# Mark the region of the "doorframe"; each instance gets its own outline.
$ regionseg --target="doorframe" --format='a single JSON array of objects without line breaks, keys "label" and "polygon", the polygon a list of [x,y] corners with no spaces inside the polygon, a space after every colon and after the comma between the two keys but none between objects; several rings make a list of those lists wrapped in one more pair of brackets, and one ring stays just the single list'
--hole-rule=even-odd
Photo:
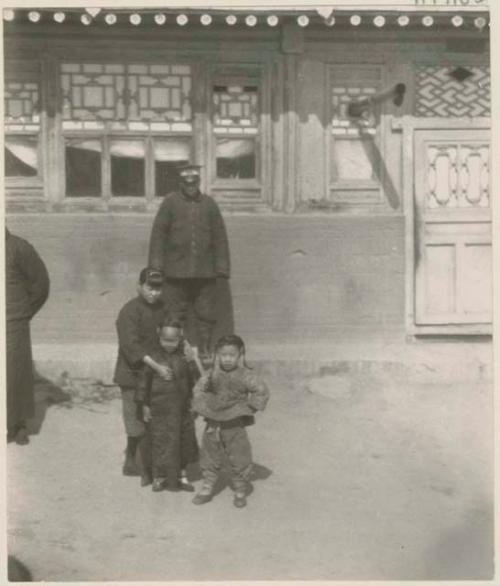
[{"label": "doorframe", "polygon": [[402,132],[402,179],[405,225],[405,329],[408,336],[427,335],[487,335],[492,333],[492,325],[463,324],[446,326],[447,333],[443,333],[443,327],[432,325],[417,325],[415,318],[415,266],[416,242],[415,238],[419,228],[417,224],[418,218],[415,208],[415,151],[414,136],[416,130],[491,130],[491,119],[483,117],[469,118],[452,118],[430,117],[421,118],[408,115],[392,120],[392,130]]}]

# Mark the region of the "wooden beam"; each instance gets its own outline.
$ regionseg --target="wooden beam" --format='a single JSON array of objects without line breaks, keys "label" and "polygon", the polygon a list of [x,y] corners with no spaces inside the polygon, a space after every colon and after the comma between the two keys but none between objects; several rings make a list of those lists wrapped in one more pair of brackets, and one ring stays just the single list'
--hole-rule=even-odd
[{"label": "wooden beam", "polygon": [[302,54],[304,51],[304,30],[296,25],[295,23],[287,23],[282,26],[281,49],[286,54]]},{"label": "wooden beam", "polygon": [[297,143],[298,125],[297,102],[297,71],[298,57],[294,54],[287,54],[285,57],[285,97],[284,101],[285,139],[284,147],[285,157],[285,194],[284,203],[285,211],[289,213],[294,212],[296,205],[296,192],[298,164],[297,158],[298,154]]}]

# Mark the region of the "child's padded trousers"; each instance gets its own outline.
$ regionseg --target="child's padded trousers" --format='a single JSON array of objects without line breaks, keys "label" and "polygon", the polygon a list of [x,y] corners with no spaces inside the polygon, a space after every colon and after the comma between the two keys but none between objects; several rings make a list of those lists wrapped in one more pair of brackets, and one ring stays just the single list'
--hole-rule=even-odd
[{"label": "child's padded trousers", "polygon": [[239,425],[224,427],[211,423],[207,423],[202,440],[200,463],[205,485],[213,488],[219,475],[225,455],[229,462],[233,487],[236,492],[245,492],[252,472],[252,454],[247,432],[243,425]]}]

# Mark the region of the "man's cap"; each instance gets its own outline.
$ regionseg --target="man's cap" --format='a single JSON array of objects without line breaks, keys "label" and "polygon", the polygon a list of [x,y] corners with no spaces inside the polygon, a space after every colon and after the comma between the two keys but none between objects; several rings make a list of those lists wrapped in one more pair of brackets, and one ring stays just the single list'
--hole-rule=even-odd
[{"label": "man's cap", "polygon": [[190,176],[199,175],[200,173],[201,165],[196,164],[184,163],[186,164],[179,165],[177,168],[178,172],[181,176],[185,174],[187,176],[192,175]]},{"label": "man's cap", "polygon": [[147,284],[152,287],[161,288],[164,282],[164,275],[162,271],[154,268],[146,267],[140,272],[139,279],[139,284]]}]

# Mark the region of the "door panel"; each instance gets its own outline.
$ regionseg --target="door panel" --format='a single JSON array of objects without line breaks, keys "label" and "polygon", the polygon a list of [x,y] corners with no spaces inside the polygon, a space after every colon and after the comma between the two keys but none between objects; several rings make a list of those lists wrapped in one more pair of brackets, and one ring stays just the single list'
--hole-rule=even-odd
[{"label": "door panel", "polygon": [[456,261],[455,248],[452,243],[443,243],[435,242],[426,244],[425,254],[426,256],[425,287],[424,291],[428,293],[425,298],[425,313],[437,320],[439,316],[448,316],[454,312],[455,286]]},{"label": "door panel", "polygon": [[465,324],[478,324],[480,334],[482,325],[486,334],[492,319],[492,274],[491,221],[489,175],[490,163],[489,132],[484,129],[448,130],[432,129],[420,130],[415,129],[415,212],[416,216],[415,321],[417,326],[442,326],[441,331],[446,334],[446,326]]},{"label": "door panel", "polygon": [[461,300],[463,312],[468,316],[476,319],[491,321],[492,295],[492,248],[490,243],[480,242],[473,243],[469,241],[464,243],[462,252],[463,258],[462,265],[467,269],[465,273],[462,277],[463,282]]}]

